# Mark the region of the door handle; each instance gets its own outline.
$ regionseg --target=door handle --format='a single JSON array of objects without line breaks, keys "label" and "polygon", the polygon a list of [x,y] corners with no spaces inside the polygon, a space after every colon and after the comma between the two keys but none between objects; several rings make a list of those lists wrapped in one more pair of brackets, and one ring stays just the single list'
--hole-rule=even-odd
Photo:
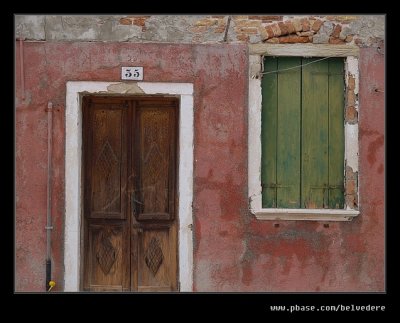
[{"label": "door handle", "polygon": [[133,213],[133,215],[135,215],[136,216],[138,212],[137,211],[137,205],[138,207],[138,204],[141,209],[143,205],[145,204],[141,202],[135,198],[135,194],[133,192],[132,196],[131,205]]},{"label": "door handle", "polygon": [[141,205],[143,205],[145,204],[137,200],[133,197],[133,202]]}]

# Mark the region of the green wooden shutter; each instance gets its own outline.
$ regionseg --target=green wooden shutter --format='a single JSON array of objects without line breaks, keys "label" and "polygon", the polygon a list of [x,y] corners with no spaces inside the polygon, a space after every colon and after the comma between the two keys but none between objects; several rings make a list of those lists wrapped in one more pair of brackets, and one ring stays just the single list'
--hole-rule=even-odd
[{"label": "green wooden shutter", "polygon": [[262,205],[266,208],[273,208],[277,207],[276,202],[276,178],[277,134],[277,113],[278,91],[278,80],[277,73],[274,72],[278,69],[278,58],[269,57],[264,60],[264,71],[273,73],[265,74],[262,79],[262,141],[262,156],[261,179],[263,192],[262,197]]},{"label": "green wooden shutter", "polygon": [[[324,208],[328,203],[328,193],[327,189],[328,179],[328,128],[329,123],[328,96],[328,65],[326,61],[320,61],[303,67],[302,72],[302,171],[302,199],[301,203],[304,208]],[[303,59],[303,64],[307,64],[316,59]]]},{"label": "green wooden shutter", "polygon": [[[263,191],[262,198],[262,206],[266,208],[343,208],[344,148],[344,100],[343,59],[329,59],[312,63],[315,59],[309,59],[294,57],[286,57],[278,58],[266,57],[264,61],[264,75],[262,81],[262,161],[261,179]],[[301,68],[292,68],[300,65],[306,65]]]},{"label": "green wooden shutter", "polygon": [[329,66],[329,208],[336,209],[344,207],[344,154],[345,150],[344,145],[345,140],[344,129],[344,97],[345,99],[344,72],[343,59],[337,58],[331,58],[328,60]]}]

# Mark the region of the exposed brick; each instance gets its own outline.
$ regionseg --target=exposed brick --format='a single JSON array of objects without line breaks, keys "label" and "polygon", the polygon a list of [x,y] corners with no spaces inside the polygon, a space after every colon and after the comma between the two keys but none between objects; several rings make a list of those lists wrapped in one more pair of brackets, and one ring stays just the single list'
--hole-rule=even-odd
[{"label": "exposed brick", "polygon": [[347,37],[346,35],[345,42],[351,42],[353,39],[353,35],[348,35]]},{"label": "exposed brick", "polygon": [[266,28],[260,28],[259,30],[260,32],[261,40],[264,41],[269,38],[267,33],[265,29]]},{"label": "exposed brick", "polygon": [[139,18],[143,18],[147,19],[151,17],[150,15],[130,15],[125,18],[134,19]]},{"label": "exposed brick", "polygon": [[354,172],[352,168],[348,166],[346,166],[346,179],[356,179],[357,177],[357,172]]},{"label": "exposed brick", "polygon": [[333,23],[329,21],[325,21],[322,25],[320,29],[317,34],[313,37],[313,43],[324,44],[329,43],[329,37],[333,30],[334,26],[334,24]]},{"label": "exposed brick", "polygon": [[221,15],[214,15],[216,16],[211,16],[211,18],[213,18],[222,19],[226,17],[222,15]]},{"label": "exposed brick", "polygon": [[286,20],[285,25],[288,31],[288,34],[292,34],[295,33],[295,28],[292,22],[291,21],[287,21]]},{"label": "exposed brick", "polygon": [[356,180],[354,179],[347,179],[346,182],[346,194],[348,194],[352,195],[356,193],[355,191],[356,187]]},{"label": "exposed brick", "polygon": [[281,21],[283,20],[283,16],[249,16],[249,19],[262,20],[262,22],[273,21]]},{"label": "exposed brick", "polygon": [[279,24],[273,24],[272,26],[271,24],[272,31],[273,29],[274,36],[279,36],[281,35],[281,31],[278,25]]},{"label": "exposed brick", "polygon": [[235,20],[241,20],[248,19],[248,16],[246,15],[236,15],[232,16],[232,19]]},{"label": "exposed brick", "polygon": [[249,40],[249,36],[245,34],[238,34],[236,38],[238,39],[236,40],[243,41],[247,41]]},{"label": "exposed brick", "polygon": [[280,37],[279,39],[279,43],[306,43],[310,42],[310,41],[309,37],[305,37],[294,35],[290,35],[288,36]]},{"label": "exposed brick", "polygon": [[361,47],[363,47],[364,46],[363,41],[363,40],[357,37],[356,39],[355,37],[355,44]]},{"label": "exposed brick", "polygon": [[283,16],[277,16],[271,15],[273,16],[264,16],[263,20],[274,21],[281,21],[283,20]]},{"label": "exposed brick", "polygon": [[195,24],[195,26],[209,26],[207,27],[215,25],[218,23],[218,20],[214,19],[211,19],[205,18],[207,19],[202,19],[197,21]]},{"label": "exposed brick", "polygon": [[247,18],[251,19],[256,20],[262,20],[263,18],[263,16],[250,16]]},{"label": "exposed brick", "polygon": [[301,19],[302,31],[308,31],[310,30],[310,26],[309,22],[307,18],[303,18]]},{"label": "exposed brick", "polygon": [[220,26],[214,29],[214,33],[222,33],[224,32],[226,27],[224,26]]},{"label": "exposed brick", "polygon": [[358,118],[358,113],[354,106],[350,106],[346,108],[346,122],[353,123],[357,122]]},{"label": "exposed brick", "polygon": [[355,208],[357,207],[358,203],[357,199],[357,195],[356,194],[352,194],[350,195],[346,195],[345,199],[346,203],[347,206],[354,209]]},{"label": "exposed brick", "polygon": [[347,88],[350,90],[354,90],[355,88],[355,78],[353,76],[349,76],[348,79],[348,83]]},{"label": "exposed brick", "polygon": [[268,43],[279,43],[279,38],[274,37],[276,38],[271,38],[266,41]]},{"label": "exposed brick", "polygon": [[265,26],[265,30],[266,32],[268,37],[266,38],[270,38],[274,37],[274,33],[271,27],[272,26],[267,26],[266,28]]},{"label": "exposed brick", "polygon": [[119,21],[120,24],[123,25],[132,25],[132,20],[127,18],[121,18]]},{"label": "exposed brick", "polygon": [[250,27],[242,27],[241,29],[240,27],[240,32],[242,32],[248,34],[258,34],[259,32],[258,28]]},{"label": "exposed brick", "polygon": [[258,21],[250,20],[239,20],[235,21],[235,26],[240,27],[258,27],[262,24]]},{"label": "exposed brick", "polygon": [[319,19],[315,20],[315,21],[312,26],[312,30],[316,32],[319,31],[319,30],[321,27],[323,23],[323,21]]},{"label": "exposed brick", "polygon": [[342,40],[338,38],[330,37],[329,39],[329,43],[332,44],[343,44],[346,43]]},{"label": "exposed brick", "polygon": [[191,32],[196,33],[202,33],[208,30],[210,28],[207,26],[195,26],[190,28]]},{"label": "exposed brick", "polygon": [[342,26],[338,24],[334,27],[334,28],[331,34],[332,37],[338,38],[342,29]]},{"label": "exposed brick", "polygon": [[281,33],[281,36],[287,35],[289,33],[288,30],[287,26],[284,24],[286,23],[280,22],[279,21],[278,25],[280,29]]},{"label": "exposed brick", "polygon": [[332,21],[336,21],[347,24],[358,19],[358,17],[356,16],[327,16],[327,19]]},{"label": "exposed brick", "polygon": [[294,19],[293,18],[292,23],[294,27],[296,32],[298,32],[302,31],[302,25],[300,19],[296,19],[298,18]]},{"label": "exposed brick", "polygon": [[353,90],[348,90],[347,93],[347,106],[354,106],[356,101],[356,98]]},{"label": "exposed brick", "polygon": [[307,31],[305,32],[297,32],[296,34],[299,36],[312,36],[314,35],[314,31]]},{"label": "exposed brick", "polygon": [[219,26],[226,26],[227,22],[227,20],[223,19],[217,19],[218,25]]},{"label": "exposed brick", "polygon": [[138,18],[133,18],[132,23],[133,25],[140,26],[145,26],[145,21],[149,18],[147,17],[140,17]]}]

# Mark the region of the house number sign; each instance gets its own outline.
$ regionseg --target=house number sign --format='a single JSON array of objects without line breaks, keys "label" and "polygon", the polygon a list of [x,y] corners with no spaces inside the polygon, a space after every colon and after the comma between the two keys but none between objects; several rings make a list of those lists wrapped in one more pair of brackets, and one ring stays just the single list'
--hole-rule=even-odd
[{"label": "house number sign", "polygon": [[124,80],[143,80],[143,67],[122,67],[121,70],[121,79]]}]

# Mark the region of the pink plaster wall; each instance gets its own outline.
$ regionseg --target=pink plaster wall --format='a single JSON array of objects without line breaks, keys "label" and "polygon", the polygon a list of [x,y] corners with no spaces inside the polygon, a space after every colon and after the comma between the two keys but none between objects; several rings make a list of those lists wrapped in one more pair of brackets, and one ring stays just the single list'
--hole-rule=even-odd
[{"label": "pink plaster wall", "polygon": [[351,223],[330,223],[329,228],[314,222],[281,222],[279,227],[268,221],[257,221],[248,211],[247,184],[247,134],[248,54],[246,45],[176,45],[168,44],[24,42],[25,98],[22,102],[19,74],[19,54],[17,46],[16,59],[17,108],[16,113],[16,269],[15,288],[19,291],[43,291],[45,276],[45,242],[47,154],[47,102],[52,101],[56,110],[54,114],[54,149],[53,163],[54,181],[53,198],[54,237],[52,250],[53,277],[58,283],[56,290],[63,289],[64,158],[65,128],[65,81],[120,81],[120,66],[133,65],[144,66],[145,82],[194,82],[195,126],[194,173],[194,291],[382,291],[384,287],[384,215],[383,174],[384,106],[383,93],[374,91],[374,86],[383,89],[383,57],[374,49],[361,49],[360,120],[360,201],[361,215]]}]

